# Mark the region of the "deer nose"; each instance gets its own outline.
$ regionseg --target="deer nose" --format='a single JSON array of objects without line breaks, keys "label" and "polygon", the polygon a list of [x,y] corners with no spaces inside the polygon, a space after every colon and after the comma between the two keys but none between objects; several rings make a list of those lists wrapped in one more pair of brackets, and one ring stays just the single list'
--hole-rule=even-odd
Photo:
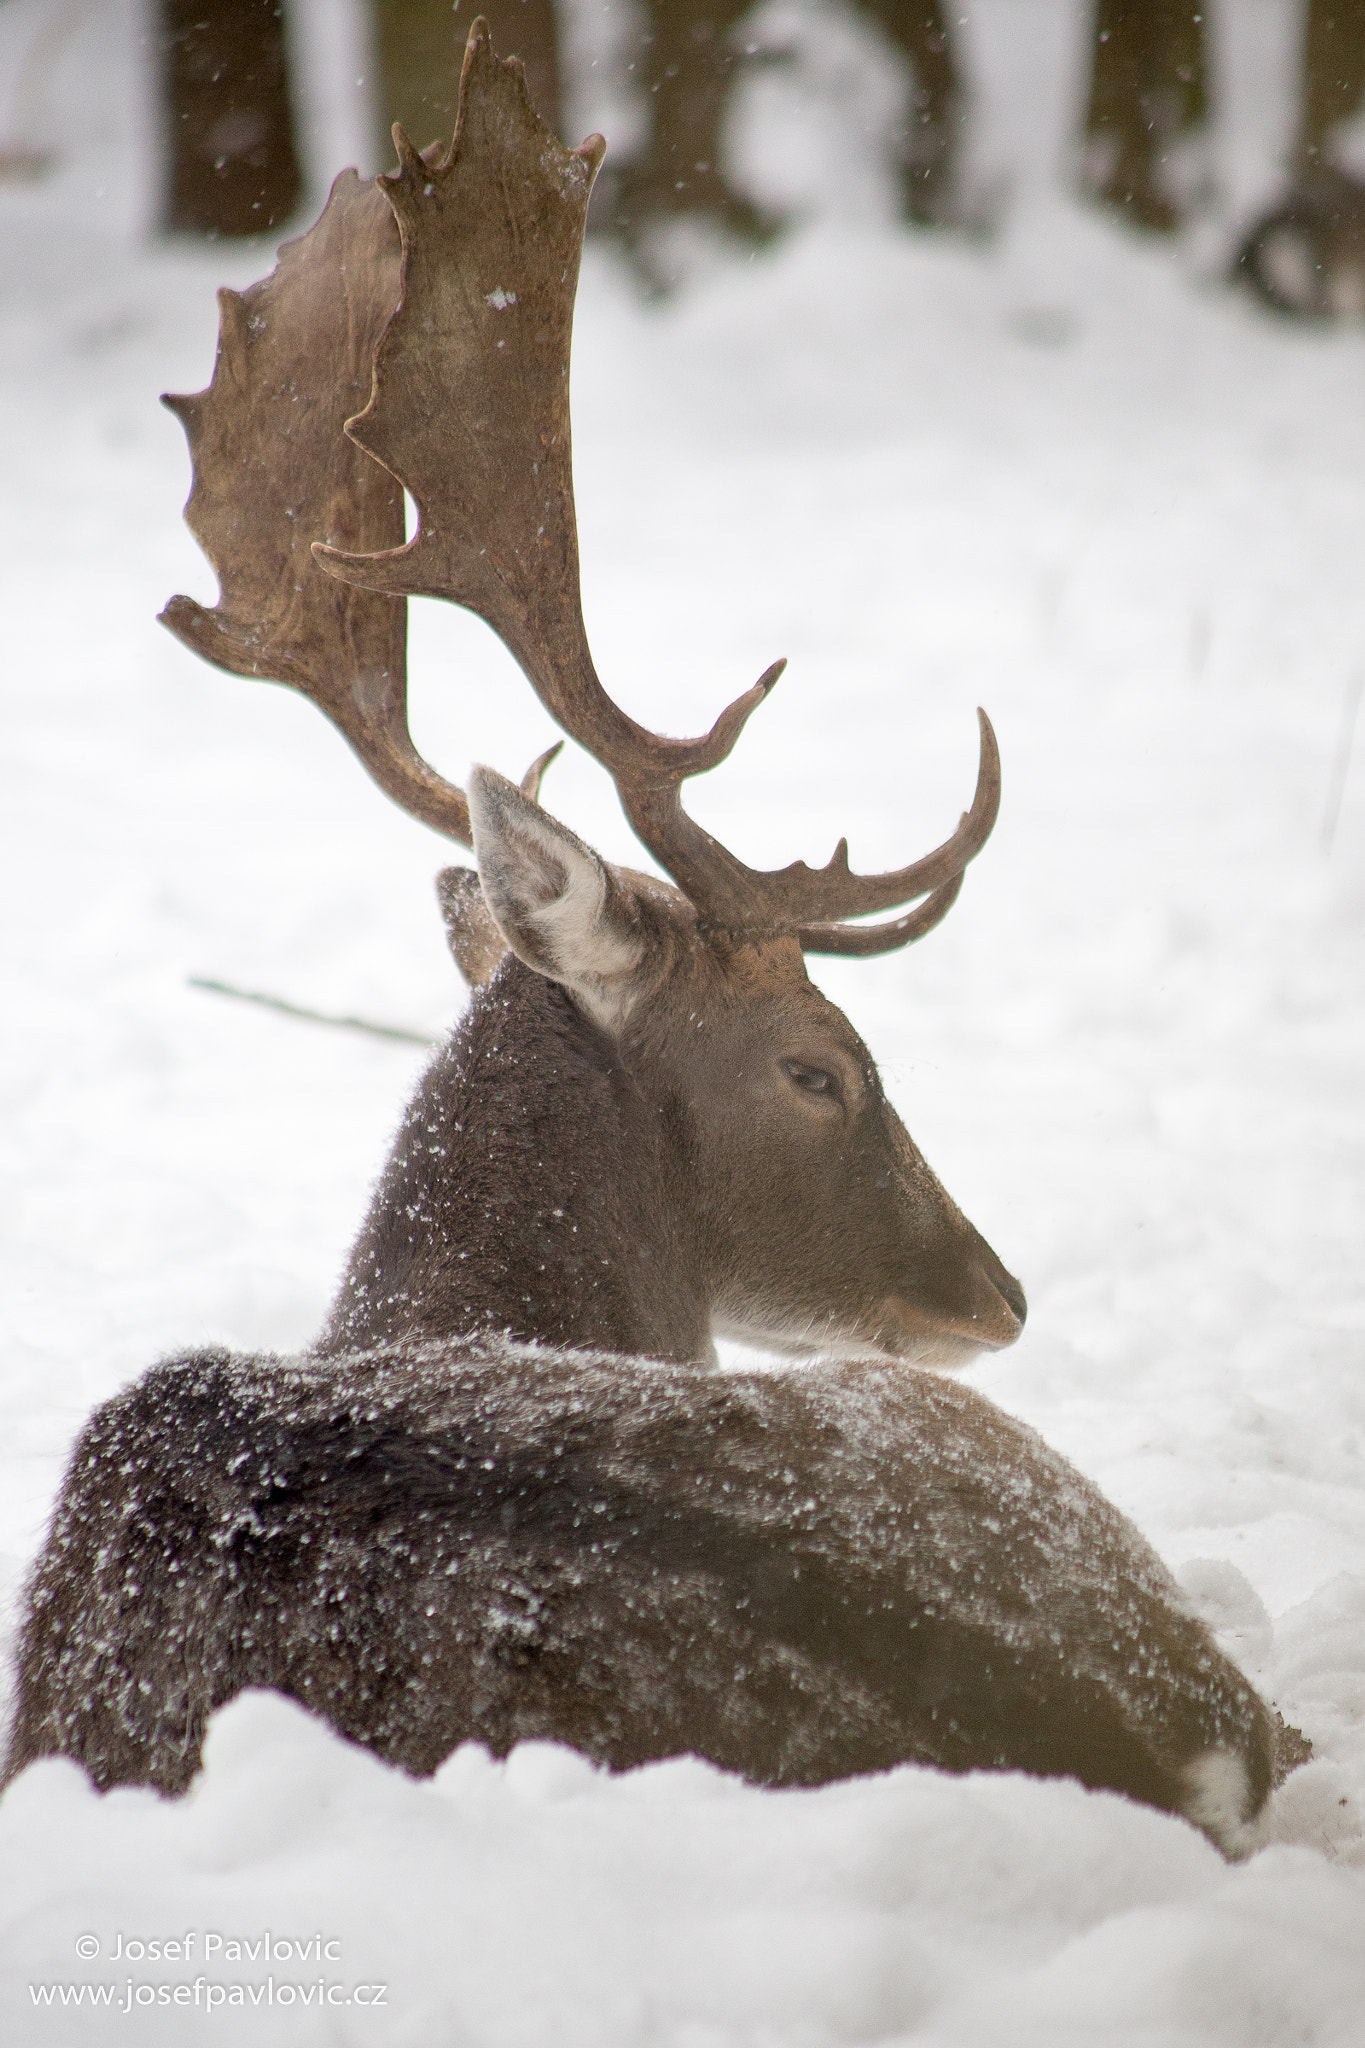
[{"label": "deer nose", "polygon": [[977,1326],[982,1342],[994,1348],[1004,1348],[1014,1343],[1021,1333],[1027,1316],[1027,1300],[1021,1284],[1004,1266],[984,1240],[980,1240],[976,1268],[972,1320]]},{"label": "deer nose", "polygon": [[1026,1295],[1020,1283],[987,1247],[988,1258],[985,1262],[988,1280],[1002,1298],[1021,1330],[1026,1322],[1028,1312]]}]

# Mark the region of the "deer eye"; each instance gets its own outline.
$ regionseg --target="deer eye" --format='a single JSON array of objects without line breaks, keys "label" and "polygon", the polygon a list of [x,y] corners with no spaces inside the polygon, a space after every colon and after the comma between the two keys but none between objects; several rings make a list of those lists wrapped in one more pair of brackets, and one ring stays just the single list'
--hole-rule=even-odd
[{"label": "deer eye", "polygon": [[795,1086],[806,1092],[825,1096],[831,1099],[838,1099],[839,1089],[836,1076],[831,1072],[795,1059],[785,1059],[782,1064],[784,1070]]}]

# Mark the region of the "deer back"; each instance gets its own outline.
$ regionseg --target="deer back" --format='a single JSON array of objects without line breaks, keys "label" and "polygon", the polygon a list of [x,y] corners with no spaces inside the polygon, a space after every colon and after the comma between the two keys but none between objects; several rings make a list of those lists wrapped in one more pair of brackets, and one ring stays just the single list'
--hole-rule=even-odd
[{"label": "deer back", "polygon": [[206,1715],[248,1685],[285,1691],[394,1765],[425,1775],[468,1738],[503,1756],[520,1739],[560,1739],[614,1770],[687,1751],[765,1785],[809,1785],[906,1762],[1066,1775],[1189,1817],[1225,1849],[1238,1847],[1277,1774],[1276,1721],[1194,1617],[1144,1539],[1075,1469],[967,1386],[913,1369],[841,1365],[731,1375],[596,1355],[463,1343],[296,1362],[202,1354],[157,1369],[95,1416],[77,1448],[29,1604],[12,1770],[48,1752],[74,1756],[99,1784],[142,1783],[179,1792],[197,1769]]}]

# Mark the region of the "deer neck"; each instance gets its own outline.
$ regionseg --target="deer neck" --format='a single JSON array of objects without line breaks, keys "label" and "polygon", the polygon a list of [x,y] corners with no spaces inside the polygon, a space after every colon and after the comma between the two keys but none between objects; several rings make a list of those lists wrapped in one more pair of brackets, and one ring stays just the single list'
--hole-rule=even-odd
[{"label": "deer neck", "polygon": [[521,1340],[644,1355],[677,1362],[712,1358],[709,1307],[692,1226],[675,1192],[682,1185],[675,1130],[647,1099],[613,1043],[558,986],[510,957],[428,1069],[404,1118],[317,1349],[323,1353],[493,1330]]}]

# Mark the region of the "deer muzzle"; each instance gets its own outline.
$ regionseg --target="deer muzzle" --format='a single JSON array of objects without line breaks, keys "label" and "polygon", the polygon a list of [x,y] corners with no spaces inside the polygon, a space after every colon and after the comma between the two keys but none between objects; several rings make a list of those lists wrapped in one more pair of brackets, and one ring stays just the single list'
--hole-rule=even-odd
[{"label": "deer muzzle", "polygon": [[912,1292],[888,1294],[879,1305],[878,1347],[915,1365],[952,1369],[963,1366],[982,1351],[1004,1349],[1016,1342],[1026,1321],[1027,1303],[1023,1288],[986,1243],[974,1234],[970,1250],[934,1273]]}]

